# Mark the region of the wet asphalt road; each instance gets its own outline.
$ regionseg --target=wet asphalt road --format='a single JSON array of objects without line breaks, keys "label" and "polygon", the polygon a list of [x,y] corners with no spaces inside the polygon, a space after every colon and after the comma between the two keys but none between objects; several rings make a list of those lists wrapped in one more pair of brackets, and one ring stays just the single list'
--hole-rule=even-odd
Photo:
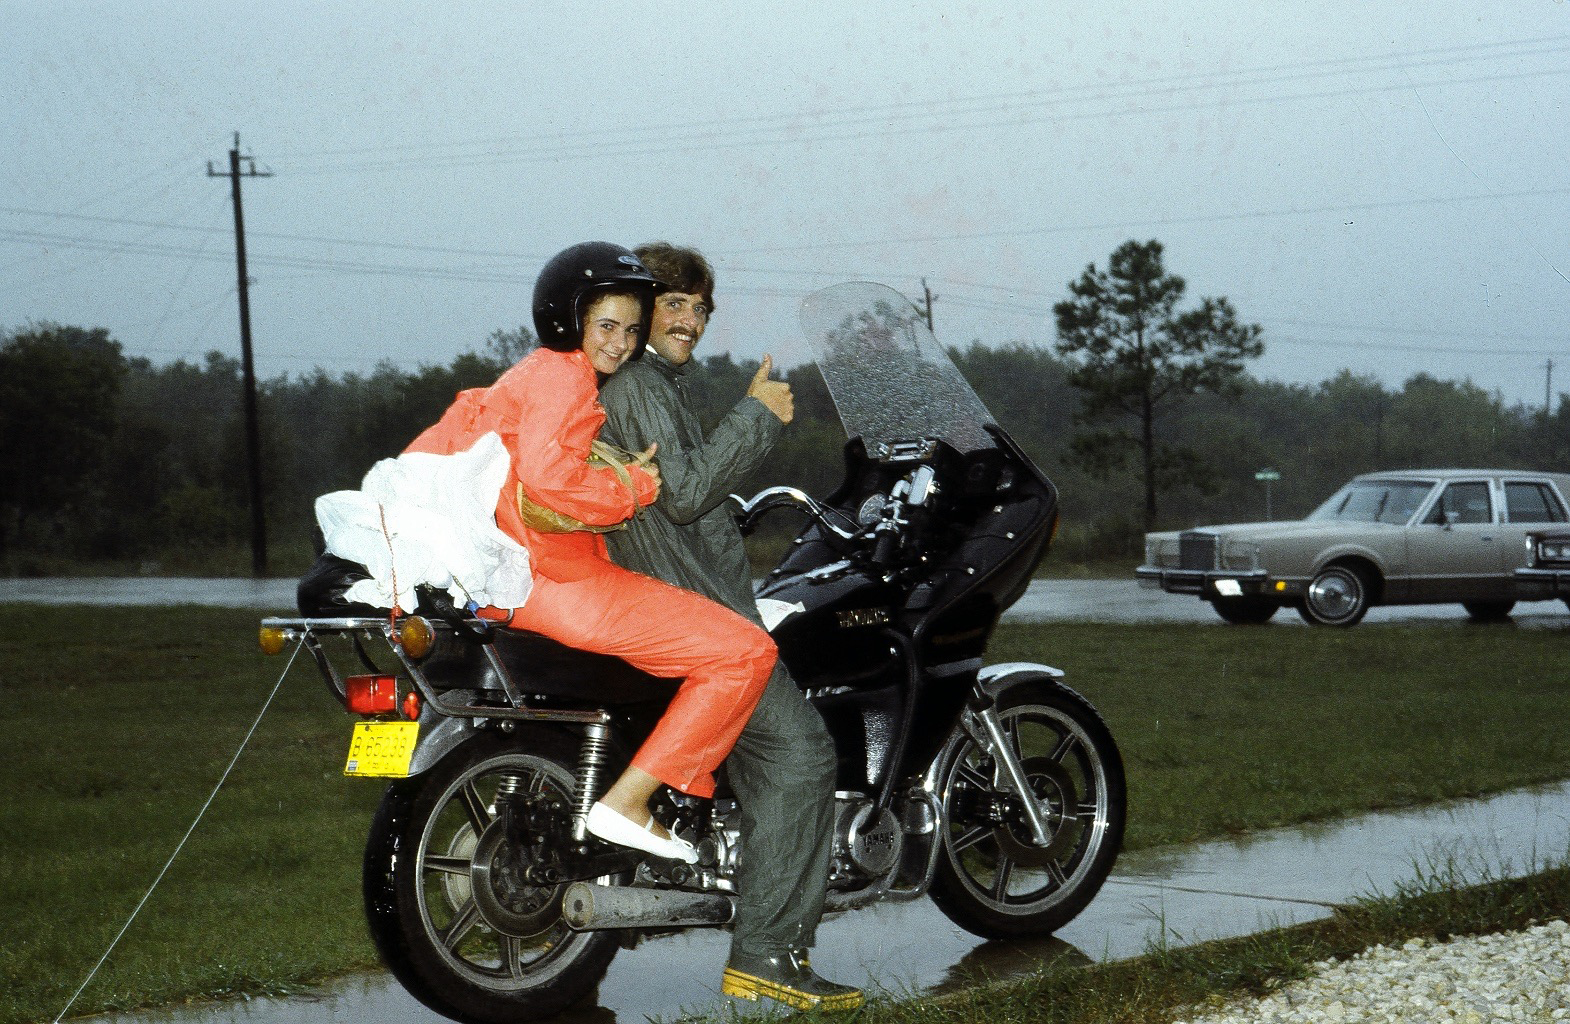
[{"label": "wet asphalt road", "polygon": [[[254,609],[274,613],[293,614],[295,580],[135,578],[53,579],[0,579],[0,602],[137,606],[191,604]],[[1003,616],[1005,622],[1093,621],[1113,623],[1162,622],[1224,625],[1207,604],[1198,598],[1142,588],[1133,580],[1034,580],[1023,598]],[[1364,622],[1369,625],[1403,622],[1466,622],[1466,616],[1459,604],[1372,608]],[[1561,601],[1518,603],[1513,619],[1519,627],[1570,626],[1570,615]],[[1303,626],[1297,613],[1283,609],[1271,624]]]}]

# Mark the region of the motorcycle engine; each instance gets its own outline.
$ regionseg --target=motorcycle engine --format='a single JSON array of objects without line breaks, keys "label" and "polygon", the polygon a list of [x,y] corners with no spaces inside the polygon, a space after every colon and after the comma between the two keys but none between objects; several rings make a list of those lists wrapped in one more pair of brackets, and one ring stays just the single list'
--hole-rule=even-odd
[{"label": "motorcycle engine", "polygon": [[903,834],[896,815],[889,809],[879,811],[872,800],[857,794],[836,794],[836,832],[832,881],[875,880],[883,877],[898,864],[903,845]]},{"label": "motorcycle engine", "polygon": [[[903,849],[904,834],[896,814],[889,810],[878,811],[873,800],[859,793],[836,793],[835,834],[829,881],[832,889],[853,890],[884,878],[898,866]],[[716,801],[717,825],[704,840],[709,855],[703,859],[713,867],[707,873],[710,887],[732,890],[737,870],[744,855],[744,838],[737,827],[739,814],[733,801]]]}]

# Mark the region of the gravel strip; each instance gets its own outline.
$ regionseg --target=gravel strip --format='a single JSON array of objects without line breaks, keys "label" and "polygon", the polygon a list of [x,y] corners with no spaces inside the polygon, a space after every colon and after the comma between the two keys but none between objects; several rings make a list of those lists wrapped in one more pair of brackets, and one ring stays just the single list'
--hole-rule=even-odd
[{"label": "gravel strip", "polygon": [[1570,925],[1556,921],[1519,932],[1459,938],[1441,944],[1415,938],[1398,948],[1376,946],[1347,961],[1326,961],[1313,965],[1314,977],[1286,984],[1266,997],[1232,1003],[1214,1014],[1189,1018],[1178,1024],[1267,1024],[1275,1022],[1427,1024],[1570,1021]]}]

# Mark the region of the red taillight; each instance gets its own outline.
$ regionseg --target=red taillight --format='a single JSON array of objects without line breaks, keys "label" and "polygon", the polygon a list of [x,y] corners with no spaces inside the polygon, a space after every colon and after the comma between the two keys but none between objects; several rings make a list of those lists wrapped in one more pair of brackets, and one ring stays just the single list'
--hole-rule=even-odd
[{"label": "red taillight", "polygon": [[418,721],[422,704],[419,692],[411,688],[405,696],[401,706],[405,718],[410,721]]},{"label": "red taillight", "polygon": [[380,714],[392,712],[397,704],[397,693],[396,676],[376,674],[349,676],[345,678],[346,706],[350,712],[361,714]]}]

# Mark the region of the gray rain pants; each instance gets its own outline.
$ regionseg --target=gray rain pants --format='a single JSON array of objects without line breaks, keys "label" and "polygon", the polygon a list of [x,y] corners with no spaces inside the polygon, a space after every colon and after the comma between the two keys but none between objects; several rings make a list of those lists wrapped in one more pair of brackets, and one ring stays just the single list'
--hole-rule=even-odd
[{"label": "gray rain pants", "polygon": [[811,948],[823,909],[825,881],[833,843],[833,813],[836,761],[832,743],[819,713],[809,705],[781,662],[776,667],[752,716],[724,766],[741,809],[741,831],[744,845],[737,879],[741,897],[731,949],[753,956],[773,956],[793,948]]}]

